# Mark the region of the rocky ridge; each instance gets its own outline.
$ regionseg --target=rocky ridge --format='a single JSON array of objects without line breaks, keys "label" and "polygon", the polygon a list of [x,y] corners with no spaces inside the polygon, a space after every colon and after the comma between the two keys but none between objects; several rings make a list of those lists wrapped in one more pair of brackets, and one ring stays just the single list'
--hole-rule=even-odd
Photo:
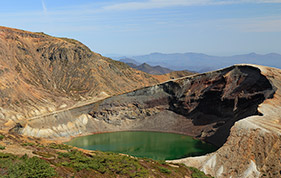
[{"label": "rocky ridge", "polygon": [[92,51],[87,47],[81,43],[73,39],[52,37],[43,33],[36,33],[4,27],[0,27],[0,111],[0,125],[9,127],[20,121],[35,117],[47,115],[54,112],[69,109],[70,107],[83,105],[106,97],[130,91],[139,88],[153,85],[159,83],[159,79],[154,78],[153,76],[133,69],[123,63],[102,56]]}]

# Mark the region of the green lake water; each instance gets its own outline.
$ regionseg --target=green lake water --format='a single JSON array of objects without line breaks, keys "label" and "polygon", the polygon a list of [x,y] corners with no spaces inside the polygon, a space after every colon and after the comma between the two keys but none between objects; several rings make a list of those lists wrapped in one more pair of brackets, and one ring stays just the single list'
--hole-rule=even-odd
[{"label": "green lake water", "polygon": [[111,133],[96,134],[88,136],[78,137],[70,141],[65,143],[66,144],[85,149],[90,150],[97,150],[109,152],[122,153],[138,157],[144,157],[151,158],[157,160],[168,160],[177,159],[189,156],[197,156],[212,152],[216,150],[215,146],[194,139],[188,136],[177,134],[168,133],[152,132],[115,132]]}]

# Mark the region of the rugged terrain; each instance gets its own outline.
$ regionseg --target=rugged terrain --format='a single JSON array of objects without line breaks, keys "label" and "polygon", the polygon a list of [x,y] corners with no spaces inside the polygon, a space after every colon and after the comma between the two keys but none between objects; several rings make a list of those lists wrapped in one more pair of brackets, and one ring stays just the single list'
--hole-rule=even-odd
[{"label": "rugged terrain", "polygon": [[[83,129],[87,123],[87,114],[92,108],[95,101],[114,95],[153,85],[168,79],[170,75],[155,76],[133,69],[124,63],[112,60],[93,52],[81,43],[72,39],[52,37],[43,33],[36,33],[3,27],[0,27],[0,129],[0,177],[129,177],[165,177],[169,176],[178,177],[191,176],[189,177],[201,176],[210,177],[194,168],[189,168],[180,164],[169,164],[152,160],[134,158],[126,155],[80,150],[64,145],[55,144],[54,140],[48,141],[35,138],[36,137],[60,138],[67,138],[71,135],[83,134],[87,133]],[[50,127],[58,133],[53,135],[48,132],[43,132]],[[27,137],[18,134],[30,135],[35,137]],[[31,128],[37,124],[41,128]],[[25,132],[30,128],[32,132]],[[76,128],[82,129],[77,132]]]},{"label": "rugged terrain", "polygon": [[220,147],[216,152],[202,157],[188,158],[178,161],[190,166],[196,167],[216,177],[280,177],[280,161],[281,131],[280,104],[281,71],[278,69],[260,66],[248,65],[237,65],[220,70],[181,78],[113,97],[62,113],[32,120],[14,129],[24,135],[49,138],[53,139],[94,133],[114,131],[137,130],[170,132],[187,134],[206,141]]},{"label": "rugged terrain", "polygon": [[52,37],[43,33],[35,33],[4,27],[0,27],[0,122],[2,127],[6,122],[7,127],[19,121],[61,110],[67,109],[74,106],[80,105],[113,95],[122,93],[146,86],[150,86],[164,81],[167,77],[157,79],[150,75],[140,71],[135,70],[123,63],[109,59],[93,52],[80,42],[72,39]]},{"label": "rugged terrain", "polygon": [[[230,131],[230,135],[227,139],[226,143],[218,150],[214,153],[205,156],[183,159],[174,162],[180,162],[190,166],[194,166],[202,170],[206,173],[209,173],[216,177],[261,177],[281,177],[281,113],[280,115],[281,107],[281,70],[262,66],[254,66],[260,69],[262,75],[266,77],[275,92],[274,95],[257,106],[258,115],[250,116],[236,122]],[[263,83],[259,82],[259,88],[267,86]]]},{"label": "rugged terrain", "polygon": [[[281,160],[281,119],[280,115],[281,101],[281,69],[252,65],[237,65],[211,72],[184,77],[157,84],[166,80],[171,76],[154,76],[132,69],[128,65],[104,57],[91,51],[81,43],[71,39],[59,38],[52,37],[42,33],[33,33],[9,28],[1,27],[0,32],[0,122],[5,139],[0,143],[6,147],[6,152],[10,150],[14,153],[16,146],[9,148],[9,145],[15,145],[22,140],[22,135],[32,139],[36,137],[54,140],[64,140],[76,136],[102,132],[136,130],[170,132],[186,134],[211,143],[219,147],[216,152],[200,157],[187,158],[175,161],[196,167],[215,177],[281,177]],[[76,161],[76,151],[73,156],[71,151],[61,155],[50,150],[54,158],[62,158],[61,166],[72,169],[67,161]],[[91,154],[86,158],[78,153],[79,158],[76,166],[85,166],[82,160],[91,162]],[[27,153],[31,155],[39,148],[31,147]],[[11,137],[20,137],[18,142]],[[29,161],[26,157],[22,161]],[[5,171],[10,168],[1,168]],[[55,164],[51,159],[50,164]]]}]

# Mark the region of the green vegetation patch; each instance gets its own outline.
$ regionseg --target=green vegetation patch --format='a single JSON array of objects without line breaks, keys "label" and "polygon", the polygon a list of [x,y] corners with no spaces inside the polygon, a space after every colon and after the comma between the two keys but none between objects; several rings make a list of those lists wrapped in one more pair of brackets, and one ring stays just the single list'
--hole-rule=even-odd
[{"label": "green vegetation patch", "polygon": [[49,148],[56,149],[65,150],[69,150],[73,148],[74,147],[65,144],[61,144],[51,143],[50,145],[49,143],[47,147]]},{"label": "green vegetation patch", "polygon": [[2,162],[1,161],[5,161],[5,159],[9,159],[8,158],[13,160],[13,159],[17,157],[9,153],[5,153],[1,152],[0,153],[0,167]]},{"label": "green vegetation patch", "polygon": [[26,143],[22,143],[21,146],[34,146],[35,144],[36,143],[28,142],[24,142]]},{"label": "green vegetation patch", "polygon": [[160,166],[158,167],[160,171],[161,172],[166,174],[170,174],[171,172],[172,171],[168,169]]},{"label": "green vegetation patch", "polygon": [[32,153],[40,156],[46,158],[51,158],[56,156],[48,152],[40,151],[33,151]]},{"label": "green vegetation patch", "polygon": [[77,171],[80,171],[85,169],[87,170],[91,169],[103,174],[105,173],[113,175],[113,174],[126,175],[130,177],[148,177],[148,170],[147,170],[140,164],[138,160],[130,157],[113,153],[94,152],[93,155],[86,155],[80,151],[76,150],[71,150],[71,151],[64,153],[59,152],[59,158],[63,158],[67,160],[60,165],[73,168]]},{"label": "green vegetation patch", "polygon": [[4,150],[5,148],[5,146],[1,145],[0,146],[0,150]]},{"label": "green vegetation patch", "polygon": [[30,158],[26,155],[20,157],[12,155],[13,154],[0,153],[0,169],[1,173],[2,173],[0,177],[6,178],[10,177],[15,178],[24,178],[28,177],[33,178],[43,178],[52,177],[56,175],[55,169],[51,167],[50,164],[43,160],[37,157],[34,157]]},{"label": "green vegetation patch", "polygon": [[193,177],[191,178],[210,178],[210,176],[205,175],[205,173],[201,171],[196,168],[192,167],[188,167],[192,172],[191,176]]}]

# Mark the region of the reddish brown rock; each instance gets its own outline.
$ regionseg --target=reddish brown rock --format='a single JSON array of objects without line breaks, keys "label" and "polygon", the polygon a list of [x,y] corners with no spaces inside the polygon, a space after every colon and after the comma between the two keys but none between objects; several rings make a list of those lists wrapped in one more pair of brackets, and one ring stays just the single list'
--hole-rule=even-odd
[{"label": "reddish brown rock", "polygon": [[139,88],[152,85],[160,82],[148,74],[133,69],[123,63],[112,60],[93,52],[83,44],[75,40],[64,38],[58,38],[47,35],[43,33],[35,33],[4,27],[0,27],[0,120],[3,124],[10,119],[16,121],[53,112],[59,110],[66,109],[75,105],[97,100],[105,97],[130,91]]}]

